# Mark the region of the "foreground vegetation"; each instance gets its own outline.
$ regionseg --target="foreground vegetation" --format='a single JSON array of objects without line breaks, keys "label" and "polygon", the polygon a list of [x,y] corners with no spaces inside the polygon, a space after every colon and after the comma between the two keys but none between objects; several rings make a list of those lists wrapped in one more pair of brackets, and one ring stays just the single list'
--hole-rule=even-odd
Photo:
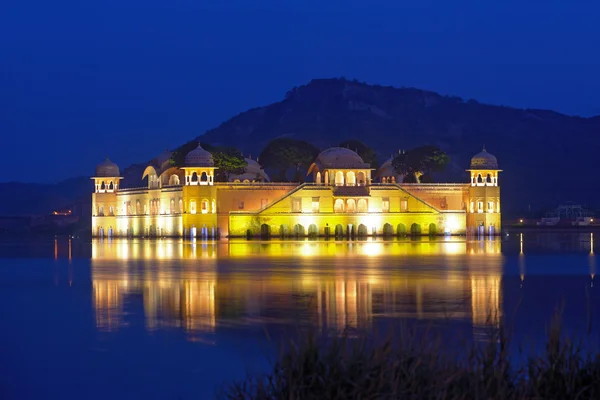
[{"label": "foreground vegetation", "polygon": [[555,317],[548,328],[544,352],[537,354],[514,356],[508,336],[502,328],[489,333],[486,343],[466,345],[453,354],[442,347],[440,340],[432,340],[431,335],[400,332],[386,340],[375,340],[368,336],[350,338],[346,333],[340,337],[320,339],[313,333],[287,343],[270,373],[260,376],[250,376],[244,380],[226,385],[218,396],[225,399],[445,399],[600,399],[600,356],[584,349],[577,341],[570,340],[561,332],[559,318]]}]

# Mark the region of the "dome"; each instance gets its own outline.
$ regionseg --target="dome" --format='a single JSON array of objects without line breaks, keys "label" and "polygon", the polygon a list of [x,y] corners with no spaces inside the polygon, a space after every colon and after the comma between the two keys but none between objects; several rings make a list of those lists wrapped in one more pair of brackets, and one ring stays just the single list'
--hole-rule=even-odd
[{"label": "dome", "polygon": [[470,167],[472,169],[498,169],[498,165],[497,158],[493,155],[487,152],[485,146],[481,152],[472,157]]},{"label": "dome", "polygon": [[200,142],[197,148],[188,153],[185,158],[185,167],[214,167],[214,162],[212,154],[201,147]]},{"label": "dome", "polygon": [[246,180],[252,181],[256,181],[258,176],[262,181],[270,181],[269,177],[266,173],[263,168],[257,161],[252,159],[248,157],[249,158],[245,158],[246,164],[247,162],[246,170],[243,174],[237,175],[231,175],[229,180],[231,181],[238,180],[242,181]]},{"label": "dome", "polygon": [[95,177],[119,177],[120,175],[119,167],[114,163],[110,161],[107,156],[104,161],[96,166],[95,173]]},{"label": "dome", "polygon": [[331,169],[370,169],[370,165],[364,162],[362,158],[355,152],[347,148],[337,147],[332,147],[321,152],[317,157],[313,165],[316,165],[320,170]]},{"label": "dome", "polygon": [[393,158],[390,158],[384,162],[380,167],[377,172],[377,176],[381,177],[383,176],[387,177],[388,176],[393,176],[397,175],[397,174],[394,169],[392,164]]}]

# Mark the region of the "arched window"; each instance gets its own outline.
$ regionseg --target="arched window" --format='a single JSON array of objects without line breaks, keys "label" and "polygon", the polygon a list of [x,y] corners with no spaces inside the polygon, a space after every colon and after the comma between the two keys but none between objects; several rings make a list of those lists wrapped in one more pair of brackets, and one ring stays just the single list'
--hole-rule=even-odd
[{"label": "arched window", "polygon": [[208,177],[207,173],[203,171],[201,175],[200,180],[202,182],[208,182]]},{"label": "arched window", "polygon": [[183,203],[182,198],[179,198],[179,212],[182,213],[183,213]]},{"label": "arched window", "polygon": [[110,191],[113,191],[114,190],[114,186],[112,181],[111,180],[108,186],[108,190]]},{"label": "arched window", "polygon": [[367,200],[362,198],[358,200],[357,207],[357,211],[361,213],[365,213],[368,212],[368,207]]},{"label": "arched window", "polygon": [[344,175],[342,171],[337,171],[335,175],[335,185],[338,186],[343,186],[344,184]]},{"label": "arched window", "polygon": [[106,186],[104,181],[102,181],[100,186],[100,190],[103,191],[105,191],[106,190]]},{"label": "arched window", "polygon": [[205,199],[203,199],[201,203],[201,213],[204,214],[208,213],[209,209],[209,201]]},{"label": "arched window", "polygon": [[354,172],[352,171],[348,171],[346,175],[346,185],[349,186],[355,186],[356,184],[356,177]]},{"label": "arched window", "polygon": [[109,209],[109,215],[114,216],[114,210],[113,206],[110,206]]},{"label": "arched window", "polygon": [[363,186],[366,185],[366,177],[364,172],[363,171],[359,171],[357,175],[358,184],[359,186]]},{"label": "arched window", "polygon": [[170,214],[175,214],[176,212],[175,205],[175,201],[176,200],[172,199],[170,201]]},{"label": "arched window", "polygon": [[317,184],[321,184],[322,183],[321,180],[321,173],[319,172],[317,172],[316,177],[316,182]]},{"label": "arched window", "polygon": [[196,172],[193,172],[191,178],[191,183],[193,184],[197,184],[198,182],[198,176]]},{"label": "arched window", "polygon": [[190,210],[190,214],[196,214],[196,201],[191,199],[189,209]]},{"label": "arched window", "polygon": [[356,203],[354,199],[347,199],[346,204],[346,211],[349,212],[356,212]]},{"label": "arched window", "polygon": [[492,178],[490,174],[487,174],[486,183],[491,184],[492,182]]},{"label": "arched window", "polygon": [[180,180],[178,175],[174,174],[170,176],[169,181],[169,185],[178,185],[180,184]]},{"label": "arched window", "polygon": [[98,213],[96,213],[100,216],[104,216],[104,208],[103,206],[99,206],[98,209]]},{"label": "arched window", "polygon": [[479,184],[483,183],[483,180],[481,174],[479,174],[477,178],[477,183],[479,183]]},{"label": "arched window", "polygon": [[339,198],[335,200],[334,207],[334,212],[344,212],[345,209],[344,204],[344,200]]},{"label": "arched window", "polygon": [[137,200],[136,203],[136,215],[139,215],[141,212],[141,204],[139,200]]}]

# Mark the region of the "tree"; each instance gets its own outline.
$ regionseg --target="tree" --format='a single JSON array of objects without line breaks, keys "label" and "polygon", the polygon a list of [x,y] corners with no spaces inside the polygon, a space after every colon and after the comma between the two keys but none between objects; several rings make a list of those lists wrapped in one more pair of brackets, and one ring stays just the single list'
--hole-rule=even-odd
[{"label": "tree", "polygon": [[[214,162],[214,166],[218,169],[215,172],[215,181],[228,181],[231,174],[243,174],[247,164],[242,154],[238,149],[231,147],[217,147],[209,144],[201,143],[203,148],[212,154]],[[187,143],[181,146],[174,151],[171,160],[171,165],[178,167],[185,167],[185,158],[188,153],[198,147],[198,141],[194,140]]]},{"label": "tree", "polygon": [[348,148],[351,150],[356,151],[358,155],[362,158],[364,162],[370,164],[371,168],[376,169],[380,166],[379,165],[377,154],[373,149],[362,142],[357,140],[345,140],[338,145],[341,147]]},{"label": "tree", "polygon": [[276,170],[275,180],[287,181],[287,170],[294,169],[294,181],[302,181],[303,179],[300,169],[309,167],[320,151],[311,144],[304,141],[288,138],[279,138],[273,140],[264,148],[259,157],[263,167]]},{"label": "tree", "polygon": [[396,173],[405,177],[405,183],[413,180],[418,183],[421,182],[421,177],[427,176],[426,181],[433,182],[432,174],[435,172],[440,172],[444,170],[450,161],[448,155],[436,146],[424,145],[410,150],[406,152],[399,153],[392,161],[392,165]]},{"label": "tree", "polygon": [[218,168],[215,172],[215,181],[228,182],[230,175],[238,175],[243,174],[246,170],[247,163],[243,155],[238,149],[231,147],[216,147],[211,153],[213,156],[215,167]]}]

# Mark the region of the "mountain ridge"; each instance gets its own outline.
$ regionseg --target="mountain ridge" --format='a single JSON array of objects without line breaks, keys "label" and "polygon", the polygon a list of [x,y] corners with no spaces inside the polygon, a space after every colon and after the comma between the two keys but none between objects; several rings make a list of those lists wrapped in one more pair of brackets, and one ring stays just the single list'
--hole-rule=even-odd
[{"label": "mountain ridge", "polygon": [[[420,89],[376,85],[340,78],[319,78],[289,90],[281,101],[242,112],[193,139],[216,145],[236,146],[246,154],[258,155],[264,146],[272,139],[286,136],[309,141],[322,149],[339,144],[342,140],[353,139],[361,140],[375,149],[383,161],[400,149],[407,149],[425,144],[437,145],[450,155],[452,162],[447,172],[439,176],[440,180],[467,182],[466,171],[471,156],[480,151],[483,145],[497,156],[502,169],[501,180],[504,212],[515,215],[529,210],[530,206],[536,209],[549,209],[566,200],[574,200],[585,205],[599,206],[592,189],[600,183],[600,178],[594,173],[600,140],[596,133],[600,131],[600,116],[589,117],[571,116],[550,110],[508,107],[503,105],[491,105]],[[123,186],[140,186],[142,164],[135,164],[122,170]]]}]

